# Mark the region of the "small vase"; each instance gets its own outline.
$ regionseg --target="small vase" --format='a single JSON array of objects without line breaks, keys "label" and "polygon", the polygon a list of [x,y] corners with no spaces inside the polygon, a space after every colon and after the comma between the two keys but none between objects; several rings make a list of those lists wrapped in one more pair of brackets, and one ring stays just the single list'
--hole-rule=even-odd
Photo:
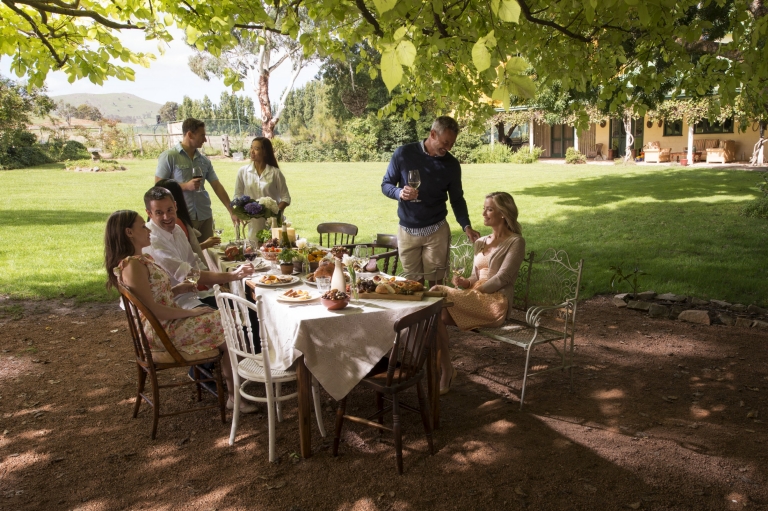
[{"label": "small vase", "polygon": [[359,292],[357,286],[356,272],[351,267],[349,271],[350,277],[350,288],[352,299],[355,303],[359,301]]},{"label": "small vase", "polygon": [[342,292],[346,290],[346,284],[344,276],[343,267],[341,261],[335,258],[335,267],[334,272],[331,279],[331,289],[335,289]]}]

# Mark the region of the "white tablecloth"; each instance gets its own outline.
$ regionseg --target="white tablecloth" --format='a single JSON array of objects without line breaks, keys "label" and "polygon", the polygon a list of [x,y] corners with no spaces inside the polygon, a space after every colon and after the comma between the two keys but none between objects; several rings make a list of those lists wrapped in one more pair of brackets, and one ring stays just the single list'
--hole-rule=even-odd
[{"label": "white tablecloth", "polygon": [[[283,369],[289,368],[302,353],[305,365],[334,399],[341,400],[365,376],[376,363],[391,350],[395,337],[394,324],[399,318],[428,306],[440,298],[424,298],[420,301],[362,300],[339,311],[329,311],[318,301],[302,304],[280,302],[276,299],[289,288],[284,287],[276,288],[257,287],[256,292],[262,296],[264,304],[262,320],[270,341],[270,359],[274,368]],[[302,283],[288,287],[316,292],[316,288]]]}]

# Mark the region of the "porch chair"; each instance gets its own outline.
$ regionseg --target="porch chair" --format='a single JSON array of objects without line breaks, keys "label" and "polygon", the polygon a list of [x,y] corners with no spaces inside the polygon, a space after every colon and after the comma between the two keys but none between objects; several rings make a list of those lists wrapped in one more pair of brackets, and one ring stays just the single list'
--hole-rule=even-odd
[{"label": "porch chair", "polygon": [[[296,381],[297,377],[295,370],[282,370],[272,369],[271,365],[268,334],[263,327],[263,322],[259,322],[260,343],[261,353],[257,353],[256,343],[248,311],[255,311],[259,317],[263,317],[261,295],[254,293],[254,303],[233,294],[223,292],[217,284],[214,288],[232,366],[234,386],[238,391],[234,393],[234,404],[232,426],[228,445],[234,444],[240,414],[239,409],[241,398],[267,404],[268,422],[269,462],[275,462],[275,420],[282,422],[281,402],[298,397],[296,392],[282,396],[281,387],[282,383]],[[322,436],[326,437],[326,431],[323,424],[319,391],[317,381],[312,378],[312,391],[318,427]],[[245,387],[249,381],[265,384],[266,397],[255,396],[246,392]]]},{"label": "porch chair", "polygon": [[722,140],[719,147],[711,148],[706,148],[706,163],[729,163],[736,160],[736,142],[733,140]]},{"label": "porch chair", "polygon": [[[573,267],[566,252],[550,248],[537,260],[530,254],[527,267],[524,263],[520,270],[516,287],[516,296],[520,285],[526,303],[521,303],[515,298],[515,308],[525,308],[525,320],[509,319],[499,328],[479,328],[474,331],[498,341],[522,348],[526,353],[524,372],[519,406],[523,408],[528,377],[557,369],[569,371],[571,392],[573,388],[573,351],[578,297],[583,266],[583,258]],[[561,359],[558,365],[529,374],[530,359],[533,348],[541,344],[549,344]],[[552,326],[542,326],[542,320],[549,315],[554,315]],[[561,350],[556,344],[562,342]],[[536,304],[528,307],[528,303]],[[561,325],[556,322],[562,320]]]},{"label": "porch chair", "polygon": [[660,144],[657,140],[656,142],[649,142],[644,148],[644,161],[647,163],[653,163],[670,162],[671,158],[671,148],[661,148]]},{"label": "porch chair", "polygon": [[354,244],[358,231],[358,227],[352,224],[336,222],[334,223],[324,223],[318,224],[317,231],[320,235],[320,245],[329,248],[339,245],[343,245]]},{"label": "porch chair", "polygon": [[[224,396],[220,362],[223,355],[217,348],[192,355],[180,352],[172,343],[166,331],[151,311],[129,288],[118,283],[118,289],[122,298],[133,342],[138,372],[138,389],[132,417],[137,418],[142,400],[146,401],[152,409],[153,419],[151,439],[155,440],[159,418],[210,409],[220,409],[222,423],[226,422]],[[216,382],[218,405],[198,407],[160,414],[160,389],[189,385],[197,385],[197,401],[201,401],[203,389],[212,393],[201,383]],[[174,368],[188,368],[193,367],[194,380],[189,380],[185,377],[182,382],[158,385],[157,372]],[[164,347],[166,352],[152,352],[143,326],[142,316],[153,330]],[[199,366],[208,363],[215,363],[213,374]],[[144,390],[148,376],[153,390],[151,397]]]},{"label": "porch chair", "polygon": [[[395,337],[386,372],[365,377],[358,385],[371,389],[375,392],[377,411],[366,419],[346,414],[348,395],[342,399],[337,410],[332,456],[337,456],[344,421],[348,420],[384,431],[391,431],[394,435],[394,440],[398,473],[403,474],[402,445],[402,436],[400,416],[401,409],[420,413],[429,448],[430,454],[434,454],[430,413],[422,383],[425,373],[424,365],[430,352],[434,347],[437,323],[443,307],[443,300],[438,300],[430,306],[410,314],[398,320],[394,325]],[[418,407],[414,407],[401,402],[400,393],[416,385]],[[384,415],[392,411],[393,428],[384,426]],[[385,400],[392,404],[383,407]]]}]

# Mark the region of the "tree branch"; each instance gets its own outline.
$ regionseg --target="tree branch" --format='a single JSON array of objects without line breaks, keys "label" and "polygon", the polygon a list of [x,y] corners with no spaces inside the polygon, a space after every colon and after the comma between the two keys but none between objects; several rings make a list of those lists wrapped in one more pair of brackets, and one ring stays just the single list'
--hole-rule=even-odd
[{"label": "tree branch", "polygon": [[2,3],[8,6],[12,10],[25,19],[30,25],[36,35],[47,48],[60,68],[64,66],[68,59],[68,55],[63,59],[59,56],[53,47],[39,29],[37,25],[29,15],[17,7],[9,0],[2,0]]},{"label": "tree branch", "polygon": [[114,29],[136,29],[143,30],[142,28],[129,23],[126,24],[115,22],[106,18],[97,12],[84,9],[75,8],[77,9],[58,7],[46,2],[41,2],[34,0],[2,0],[2,2],[16,11],[15,4],[19,4],[28,6],[38,10],[42,10],[46,12],[81,18],[85,17],[90,18],[102,25]]},{"label": "tree branch", "polygon": [[701,53],[721,56],[733,60],[741,60],[741,52],[736,50],[723,50],[725,44],[714,41],[701,39],[695,42],[686,42],[682,39],[678,38],[675,42],[682,46],[688,53]]},{"label": "tree branch", "polygon": [[384,34],[378,22],[373,15],[367,8],[365,5],[364,0],[355,0],[355,3],[362,15],[365,20],[374,27],[374,33],[380,37],[384,37]]},{"label": "tree branch", "polygon": [[518,3],[525,18],[532,23],[552,28],[573,39],[586,43],[592,42],[592,39],[575,33],[560,25],[551,21],[535,18],[531,12],[530,7],[526,2],[526,0],[518,0]]},{"label": "tree branch", "polygon": [[439,32],[443,38],[447,38],[450,37],[448,33],[447,32],[446,28],[440,19],[437,13],[433,11],[433,18]]},{"label": "tree branch", "polygon": [[251,30],[266,30],[275,33],[283,35],[288,35],[277,29],[273,28],[262,25],[242,24],[235,24],[234,27],[239,28]]}]

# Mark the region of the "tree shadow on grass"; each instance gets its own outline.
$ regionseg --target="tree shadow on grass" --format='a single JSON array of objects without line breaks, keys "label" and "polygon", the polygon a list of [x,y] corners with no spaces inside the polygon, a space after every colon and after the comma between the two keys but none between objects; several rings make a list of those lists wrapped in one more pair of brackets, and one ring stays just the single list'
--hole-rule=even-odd
[{"label": "tree shadow on grass", "polygon": [[557,204],[587,207],[605,206],[617,202],[641,197],[654,199],[660,201],[673,201],[685,199],[701,199],[718,195],[743,194],[758,194],[753,188],[757,175],[723,170],[697,169],[671,169],[641,173],[644,169],[639,168],[631,170],[629,175],[611,175],[531,187],[522,189],[518,194],[539,197],[559,197]]},{"label": "tree shadow on grass", "polygon": [[23,227],[40,225],[42,226],[65,225],[84,224],[97,222],[105,224],[109,215],[101,212],[46,209],[16,209],[14,210],[0,210],[0,225]]},{"label": "tree shadow on grass", "polygon": [[[584,298],[610,291],[611,265],[620,265],[625,271],[636,265],[649,274],[641,279],[643,289],[738,301],[744,303],[765,302],[765,295],[760,283],[768,277],[762,246],[768,230],[768,222],[741,217],[738,213],[741,201],[723,198],[711,203],[704,200],[717,194],[732,195],[748,193],[749,189],[723,177],[727,173],[705,176],[699,184],[691,173],[677,177],[672,175],[611,177],[527,189],[522,193],[581,207],[532,222],[525,220],[526,210],[520,209],[527,249],[541,253],[549,247],[567,251],[573,262],[584,259]],[[622,201],[633,196],[654,196],[658,201]],[[690,198],[685,203],[673,201],[681,198]]]}]

